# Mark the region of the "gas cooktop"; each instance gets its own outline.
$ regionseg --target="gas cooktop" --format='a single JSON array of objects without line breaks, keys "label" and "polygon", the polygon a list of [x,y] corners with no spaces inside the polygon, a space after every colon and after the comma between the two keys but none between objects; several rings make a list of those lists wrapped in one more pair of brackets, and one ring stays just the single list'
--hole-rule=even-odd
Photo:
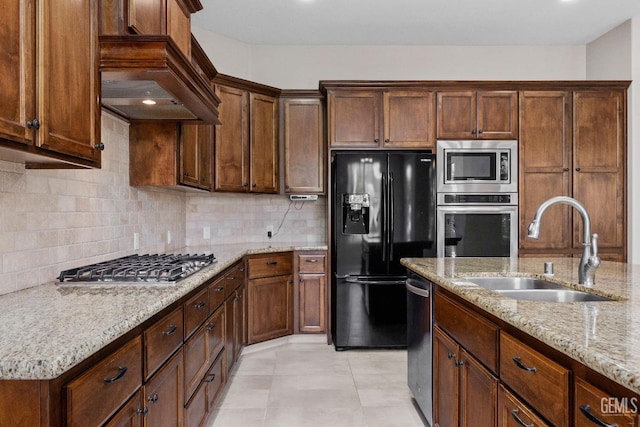
[{"label": "gas cooktop", "polygon": [[107,261],[62,271],[58,278],[59,283],[67,282],[86,283],[106,282],[113,283],[149,282],[154,283],[174,283],[217,261],[213,254],[206,255],[188,254],[146,254],[144,255],[131,255]]}]

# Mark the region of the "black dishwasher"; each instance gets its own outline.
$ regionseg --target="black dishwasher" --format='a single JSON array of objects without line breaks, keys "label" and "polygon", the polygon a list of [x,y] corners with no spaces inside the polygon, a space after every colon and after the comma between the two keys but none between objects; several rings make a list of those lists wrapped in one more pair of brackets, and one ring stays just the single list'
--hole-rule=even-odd
[{"label": "black dishwasher", "polygon": [[433,310],[432,283],[409,270],[405,285],[407,289],[407,339],[408,361],[408,385],[416,401],[429,425],[433,425],[433,408],[432,395],[433,379],[432,356],[432,316]]}]

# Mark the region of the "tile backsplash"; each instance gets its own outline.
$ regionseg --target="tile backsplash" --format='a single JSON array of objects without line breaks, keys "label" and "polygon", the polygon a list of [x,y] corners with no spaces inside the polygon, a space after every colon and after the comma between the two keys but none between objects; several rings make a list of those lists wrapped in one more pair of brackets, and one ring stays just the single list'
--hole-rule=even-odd
[{"label": "tile backsplash", "polygon": [[[102,155],[102,170],[26,170],[23,164],[0,161],[0,295],[55,280],[61,270],[136,253],[156,253],[180,251],[185,245],[212,246],[231,243],[262,243],[295,242],[312,244],[324,243],[326,239],[326,200],[322,196],[317,202],[291,203],[287,196],[214,193],[194,193],[158,188],[138,188],[129,186],[128,124],[107,113],[102,114],[102,139],[106,147]],[[274,226],[274,236],[269,240],[265,228],[269,225]],[[134,251],[134,232],[139,235],[139,249]],[[203,239],[204,226],[210,227],[210,239]],[[167,243],[167,232],[171,232],[171,243]]]},{"label": "tile backsplash", "polygon": [[[185,194],[174,190],[152,189],[138,189],[129,186],[128,124],[104,112],[102,116],[102,139],[106,147],[102,155],[102,170],[26,170],[22,164],[0,161],[0,295],[54,280],[61,270],[136,253],[153,253],[174,251],[185,245]],[[134,252],[134,232],[139,234],[140,249]],[[166,244],[168,230],[171,234],[172,243]]]}]

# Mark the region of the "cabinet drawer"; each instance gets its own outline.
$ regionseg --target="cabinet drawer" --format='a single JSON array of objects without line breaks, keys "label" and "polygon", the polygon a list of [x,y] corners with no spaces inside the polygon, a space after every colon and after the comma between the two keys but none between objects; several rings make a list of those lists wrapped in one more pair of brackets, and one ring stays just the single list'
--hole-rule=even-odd
[{"label": "cabinet drawer", "polygon": [[169,314],[152,326],[144,331],[143,335],[145,352],[145,363],[144,370],[146,380],[161,366],[163,362],[169,358],[173,352],[181,346],[183,341],[183,307],[180,308]]},{"label": "cabinet drawer", "polygon": [[494,373],[498,373],[498,359],[497,355],[498,335],[498,327],[494,324],[469,310],[459,305],[450,299],[436,292],[434,300],[435,307],[434,311],[435,323],[445,330],[466,349]]},{"label": "cabinet drawer", "polygon": [[[589,427],[607,425],[632,426],[637,426],[639,420],[637,414],[638,402],[633,395],[627,396],[614,396],[601,390],[579,378],[575,378],[575,425],[578,427]],[[602,414],[605,410],[609,414]],[[602,421],[599,424],[597,420]],[[626,409],[627,413],[623,413]]]},{"label": "cabinet drawer", "polygon": [[532,412],[532,410],[510,393],[500,384],[498,392],[498,427],[520,427],[524,426],[535,427],[545,427],[549,425]]},{"label": "cabinet drawer", "polygon": [[186,427],[200,427],[204,425],[204,422],[207,416],[207,408],[206,387],[202,385],[192,399],[185,408],[185,421]]},{"label": "cabinet drawer", "polygon": [[208,373],[205,378],[205,385],[207,389],[206,393],[207,395],[207,406],[208,412],[212,412],[216,401],[222,390],[225,383],[223,373],[223,361],[225,354],[223,351],[219,356]]},{"label": "cabinet drawer", "polygon": [[207,287],[196,295],[188,300],[184,305],[184,326],[185,330],[184,332],[185,338],[189,336],[206,320],[210,313],[208,290]]},{"label": "cabinet drawer", "polygon": [[102,425],[125,402],[138,390],[142,382],[142,338],[138,336],[104,359],[67,385],[67,403],[68,425],[75,426]]},{"label": "cabinet drawer", "polygon": [[252,257],[248,259],[248,278],[251,279],[255,278],[268,277],[291,274],[292,270],[291,253],[284,253],[280,254],[271,254],[267,256]]},{"label": "cabinet drawer", "polygon": [[225,294],[224,299],[228,298],[240,285],[244,279],[244,268],[241,264],[228,273],[224,276],[225,284]]},{"label": "cabinet drawer", "polygon": [[569,408],[569,371],[525,344],[503,332],[500,335],[500,379],[546,418],[556,426],[568,426]]},{"label": "cabinet drawer", "polygon": [[208,293],[209,299],[209,303],[210,311],[214,311],[224,302],[227,289],[227,282],[223,276],[209,286]]},{"label": "cabinet drawer", "polygon": [[325,273],[325,255],[302,255],[302,254],[298,256],[298,273]]}]

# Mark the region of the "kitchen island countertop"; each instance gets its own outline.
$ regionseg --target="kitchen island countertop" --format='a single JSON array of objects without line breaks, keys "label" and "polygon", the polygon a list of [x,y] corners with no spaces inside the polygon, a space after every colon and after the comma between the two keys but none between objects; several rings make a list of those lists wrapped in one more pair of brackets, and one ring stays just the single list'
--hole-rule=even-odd
[{"label": "kitchen island countertop", "polygon": [[603,261],[596,273],[596,286],[588,291],[617,299],[616,301],[563,303],[522,301],[501,296],[497,293],[477,286],[464,279],[469,276],[530,276],[544,278],[543,265],[545,261],[553,261],[555,275],[549,279],[580,290],[586,289],[577,285],[578,258],[410,258],[402,260],[405,266],[440,286],[493,315],[635,392],[640,394],[640,265]]},{"label": "kitchen island countertop", "polygon": [[214,252],[217,262],[174,284],[75,284],[71,283],[59,284],[52,282],[0,296],[0,322],[2,329],[0,336],[0,380],[44,380],[56,378],[103,347],[132,329],[238,261],[245,255],[300,250],[327,250],[327,245],[294,243],[224,245],[209,247],[188,247],[176,252],[191,253]]}]

